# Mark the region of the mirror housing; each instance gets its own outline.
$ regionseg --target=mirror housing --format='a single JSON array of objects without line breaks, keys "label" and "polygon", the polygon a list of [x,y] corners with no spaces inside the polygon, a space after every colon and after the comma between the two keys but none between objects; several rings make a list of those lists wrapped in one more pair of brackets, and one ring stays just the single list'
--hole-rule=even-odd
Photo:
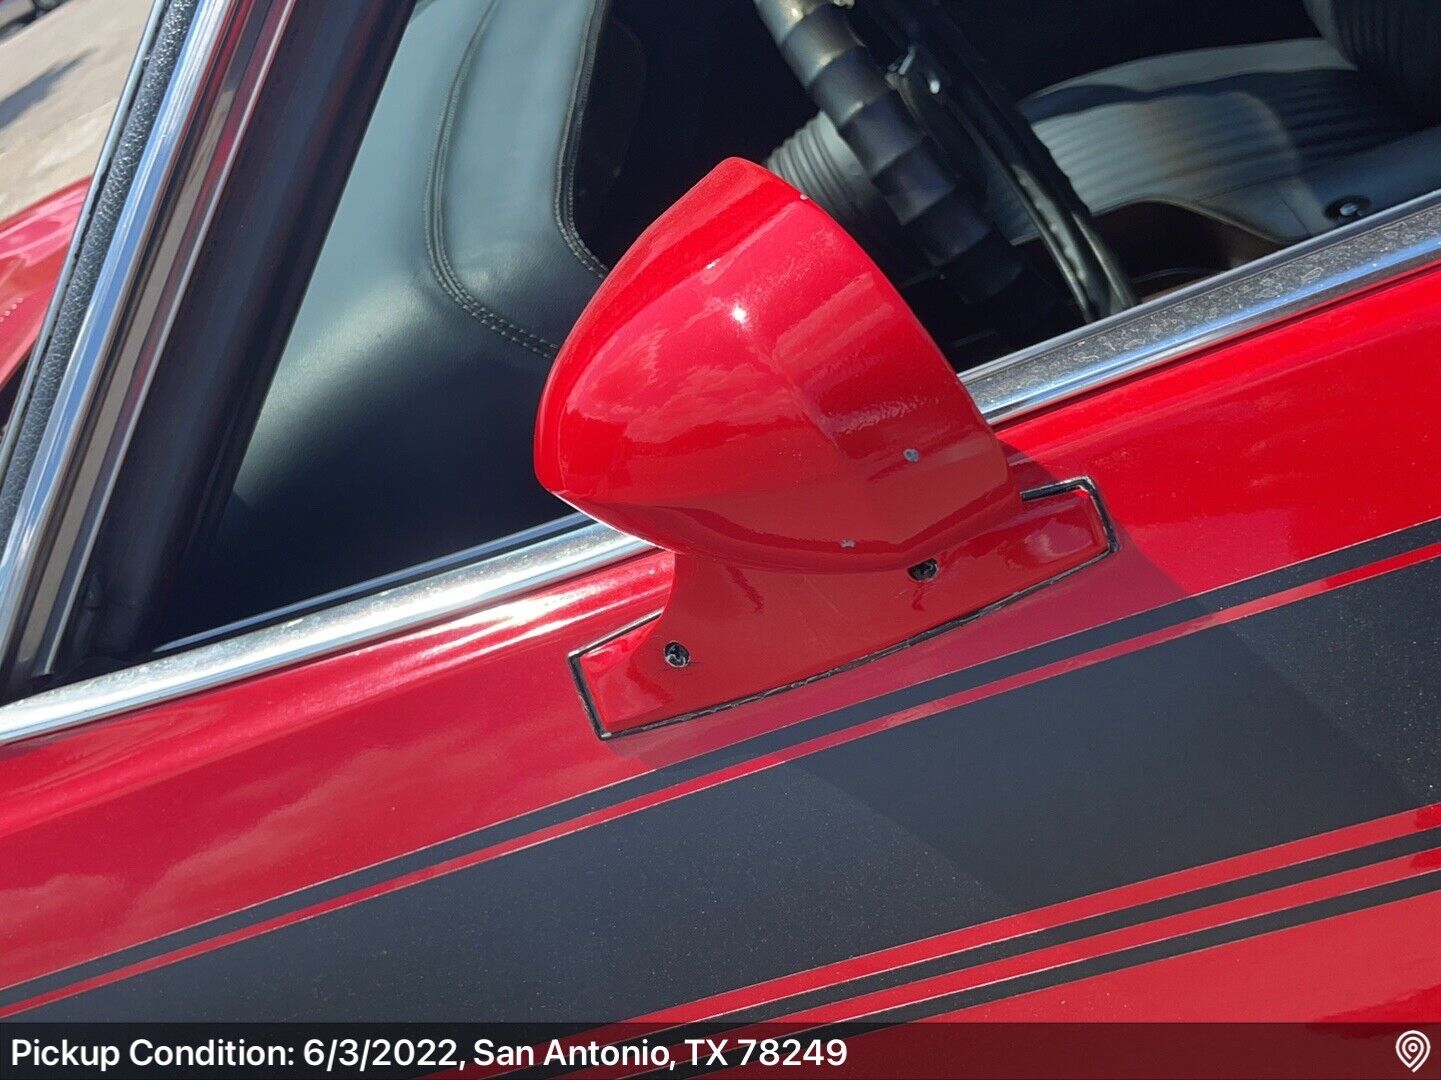
[{"label": "mirror housing", "polygon": [[1000,446],[945,360],[890,282],[856,243],[815,204],[762,168],[734,158],[721,164],[644,233],[602,286],[562,348],[543,396],[536,436],[537,473],[545,487],[591,516],[668,549],[754,567],[817,573],[908,568],[1016,507],[1019,497]]},{"label": "mirror housing", "polygon": [[[576,656],[576,675],[603,736],[707,711],[817,675],[992,603],[1020,580],[978,581],[915,619],[915,596],[886,599],[891,591],[954,594],[955,582],[938,585],[941,570],[981,539],[994,552],[1003,535],[1028,516],[1003,448],[950,367],[894,287],[852,238],[815,204],[763,168],[734,158],[722,163],[657,220],[622,258],[587,307],[559,353],[541,400],[534,445],[537,476],[550,491],[596,519],[677,553],[675,582],[664,614]],[[789,665],[745,660],[746,645],[708,642],[720,629],[765,643],[761,652],[796,652],[796,632],[820,646]],[[1104,552],[1110,543],[1098,517],[1056,550],[1070,567]],[[863,607],[876,602],[910,612],[899,624]],[[878,627],[882,638],[856,628],[846,610]],[[814,630],[817,618],[839,623],[832,635]],[[877,601],[866,600],[865,580],[881,583]]]}]

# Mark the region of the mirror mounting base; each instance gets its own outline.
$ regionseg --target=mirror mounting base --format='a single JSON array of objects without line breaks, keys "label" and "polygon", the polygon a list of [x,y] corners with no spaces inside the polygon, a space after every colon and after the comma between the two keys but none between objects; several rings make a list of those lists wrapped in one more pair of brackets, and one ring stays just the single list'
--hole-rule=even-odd
[{"label": "mirror mounting base", "polygon": [[1024,492],[1014,516],[908,570],[839,574],[753,570],[694,555],[677,554],[671,592],[664,610],[572,654],[569,660],[583,701],[600,738],[612,738],[712,714],[824,678],[957,627],[1052,583],[1114,552],[1117,540],[1093,482],[1082,478]]}]

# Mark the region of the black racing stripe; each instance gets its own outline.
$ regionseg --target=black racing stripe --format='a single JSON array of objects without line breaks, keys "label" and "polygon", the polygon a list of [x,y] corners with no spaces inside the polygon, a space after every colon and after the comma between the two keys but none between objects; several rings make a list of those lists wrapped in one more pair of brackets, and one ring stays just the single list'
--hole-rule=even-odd
[{"label": "black racing stripe", "polygon": [[444,1020],[454,1017],[537,1022],[624,1019],[840,960],[1437,802],[1441,765],[1441,562],[1432,560],[1090,665],[824,750],[615,820],[225,946],[31,1011],[32,1019]]},{"label": "black racing stripe", "polygon": [[[872,1030],[923,1020],[960,1010],[1131,968],[1158,961],[1408,899],[1441,890],[1441,870],[1427,874],[1237,922],[1063,966],[873,1014],[848,1025],[823,1025],[806,1031],[806,1038],[823,1038],[849,1035],[858,1023]],[[639,1073],[636,1078],[663,1075],[678,1080],[714,1074],[723,1070],[678,1066],[672,1071]]]},{"label": "black racing stripe", "polygon": [[760,1008],[744,1010],[722,1018],[740,1024],[755,1023],[885,989],[1027,953],[1323,877],[1394,858],[1426,851],[1441,844],[1440,827],[1249,876],[1004,940],[783,999]]},{"label": "black racing stripe", "polygon": [[1034,991],[1142,965],[1412,898],[1441,890],[1441,870],[1422,875],[1196,932],[1186,936],[1134,948],[899,1008],[867,1018],[879,1023],[905,1023]]},{"label": "black racing stripe", "polygon": [[1,1008],[385,882],[422,869],[705,775],[747,760],[940,698],[980,687],[1040,667],[1115,644],[1441,541],[1441,518],[1221,588],[914,685],[767,733],[490,827],[483,828],[384,862],[11,987],[0,992]]},{"label": "black racing stripe", "polygon": [[[1155,920],[1428,850],[1441,844],[1441,827],[1317,858],[1043,930],[1025,934],[815,990],[787,996],[760,1006],[712,1017],[701,1023],[680,1025],[667,1029],[661,1038],[673,1046],[688,1038],[715,1037],[719,1031],[736,1030],[879,991],[982,965]],[[513,1080],[527,1080],[531,1073],[521,1072]],[[649,1033],[643,1037],[655,1043],[657,1036]],[[619,1043],[639,1042],[642,1036]]]}]

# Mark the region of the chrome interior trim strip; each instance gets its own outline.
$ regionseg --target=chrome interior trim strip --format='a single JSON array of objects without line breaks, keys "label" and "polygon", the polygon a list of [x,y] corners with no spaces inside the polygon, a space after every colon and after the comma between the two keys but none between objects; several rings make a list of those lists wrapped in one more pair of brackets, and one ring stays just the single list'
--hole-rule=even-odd
[{"label": "chrome interior trim strip", "polygon": [[967,372],[963,379],[982,411],[993,424],[1009,420],[1167,362],[1441,257],[1441,194],[1434,193],[1155,299],[1054,340],[1020,351]]},{"label": "chrome interior trim strip", "polygon": [[59,731],[88,721],[154,705],[329,654],[521,596],[576,575],[649,551],[649,545],[598,524],[594,524],[504,555],[250,633],[31,696],[0,708],[0,744]]},{"label": "chrome interior trim strip", "polygon": [[[1048,343],[1008,356],[968,373],[963,379],[992,423],[1020,415],[1252,329],[1441,256],[1441,195],[1432,195],[1171,294]],[[233,637],[41,693],[0,708],[0,745],[169,701],[408,631],[508,600],[650,551],[649,544],[595,523],[533,545]]]}]

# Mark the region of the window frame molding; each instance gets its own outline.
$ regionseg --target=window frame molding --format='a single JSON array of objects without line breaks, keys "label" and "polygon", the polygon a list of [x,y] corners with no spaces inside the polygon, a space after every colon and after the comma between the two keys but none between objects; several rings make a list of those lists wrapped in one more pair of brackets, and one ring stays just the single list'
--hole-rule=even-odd
[{"label": "window frame molding", "polygon": [[[81,216],[63,289],[58,288],[26,373],[3,451],[6,485],[15,489],[14,518],[0,547],[0,656],[6,688],[12,691],[51,669],[62,629],[75,606],[84,570],[165,343],[259,93],[296,0],[156,0]],[[98,266],[91,282],[78,279],[75,268],[93,245]],[[71,341],[55,332],[68,314],[77,328]],[[33,433],[33,454],[22,458],[27,429]],[[42,383],[55,386],[53,396],[35,393]]]},{"label": "window frame molding", "polygon": [[[0,745],[71,729],[100,719],[150,707],[304,663],[499,605],[655,550],[647,543],[592,521],[556,535],[556,524],[512,537],[309,601],[296,614],[273,612],[201,637],[232,633],[219,640],[187,639],[155,659],[22,698],[0,707]],[[969,371],[961,378],[990,423],[1005,423],[1290,317],[1441,259],[1441,191],[1421,197]],[[85,316],[88,329],[107,342],[127,314],[126,291],[118,290],[102,305],[93,300]],[[179,210],[144,190],[130,192],[134,213],[154,227]],[[217,34],[195,45],[187,77],[195,82],[195,64],[221,64],[226,42]],[[155,168],[172,169],[184,146],[175,140],[146,149]],[[83,393],[63,420],[77,430],[93,420],[97,403]],[[106,257],[139,257],[135,237],[115,236]],[[56,491],[45,512],[64,510],[76,492]],[[143,369],[123,389],[143,393]],[[198,0],[199,6],[227,7],[238,0]],[[93,374],[102,375],[99,349]],[[12,591],[28,582],[4,582]],[[63,300],[59,289],[50,318]]]},{"label": "window frame molding", "polygon": [[1107,318],[971,369],[961,378],[992,425],[1009,421],[1341,298],[1441,258],[1441,194],[1438,190],[1174,291]]}]

